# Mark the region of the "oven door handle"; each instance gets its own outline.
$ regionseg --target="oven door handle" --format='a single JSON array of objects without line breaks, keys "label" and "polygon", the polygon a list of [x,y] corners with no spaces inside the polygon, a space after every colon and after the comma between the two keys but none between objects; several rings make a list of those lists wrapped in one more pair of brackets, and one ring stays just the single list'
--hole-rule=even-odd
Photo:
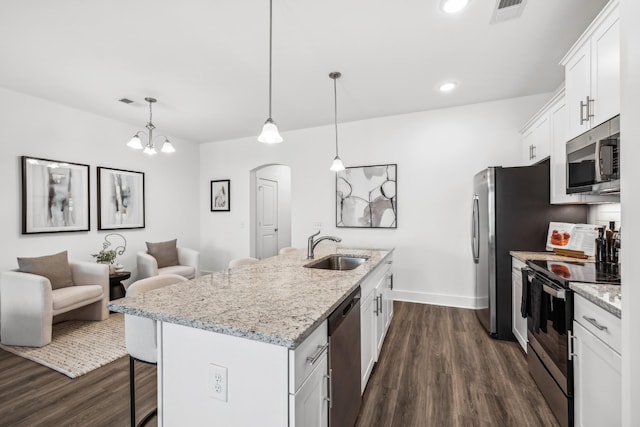
[{"label": "oven door handle", "polygon": [[556,298],[561,300],[566,301],[566,297],[565,290],[563,289],[556,289],[544,283],[543,284],[543,291],[548,294]]},{"label": "oven door handle", "polygon": [[566,301],[566,293],[565,289],[559,289],[552,285],[548,283],[546,279],[535,273],[535,271],[528,267],[522,269],[523,277],[525,273],[530,283],[534,277],[535,277],[542,281],[543,283],[542,287],[544,292],[552,296],[561,300]]}]

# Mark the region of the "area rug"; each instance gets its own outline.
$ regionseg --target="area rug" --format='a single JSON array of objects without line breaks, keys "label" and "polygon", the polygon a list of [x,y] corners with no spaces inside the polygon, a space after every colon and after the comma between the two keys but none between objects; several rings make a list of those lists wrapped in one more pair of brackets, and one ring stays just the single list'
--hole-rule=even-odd
[{"label": "area rug", "polygon": [[108,319],[103,321],[67,321],[53,325],[52,342],[42,348],[0,345],[2,349],[55,370],[71,378],[75,378],[98,368],[126,355],[124,332],[124,318],[122,313],[112,313]]}]

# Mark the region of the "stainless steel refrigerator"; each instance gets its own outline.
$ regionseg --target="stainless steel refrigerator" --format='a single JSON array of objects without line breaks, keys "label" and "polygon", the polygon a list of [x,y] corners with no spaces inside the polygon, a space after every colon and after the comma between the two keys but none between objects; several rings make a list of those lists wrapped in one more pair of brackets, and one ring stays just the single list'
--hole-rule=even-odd
[{"label": "stainless steel refrigerator", "polygon": [[510,251],[544,251],[549,222],[553,221],[560,222],[583,223],[587,222],[587,207],[580,205],[549,205],[549,160],[537,165],[525,167],[490,167],[476,174],[474,178],[471,242],[473,259],[475,268],[475,288],[477,301],[479,308],[476,312],[480,322],[493,337],[500,339],[513,340],[512,327],[512,280]]}]

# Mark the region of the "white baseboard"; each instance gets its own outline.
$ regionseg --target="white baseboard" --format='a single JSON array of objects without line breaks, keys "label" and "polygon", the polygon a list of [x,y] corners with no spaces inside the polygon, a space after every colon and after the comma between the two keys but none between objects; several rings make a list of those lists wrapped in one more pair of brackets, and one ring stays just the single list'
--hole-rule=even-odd
[{"label": "white baseboard", "polygon": [[482,306],[482,302],[474,297],[428,293],[411,291],[406,291],[394,289],[391,293],[393,300],[417,303],[464,308],[475,309]]}]

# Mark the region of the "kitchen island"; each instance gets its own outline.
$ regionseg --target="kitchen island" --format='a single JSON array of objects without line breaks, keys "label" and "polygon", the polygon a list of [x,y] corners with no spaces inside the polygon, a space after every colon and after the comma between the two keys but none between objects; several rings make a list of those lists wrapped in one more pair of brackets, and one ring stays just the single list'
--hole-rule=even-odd
[{"label": "kitchen island", "polygon": [[158,425],[233,425],[294,426],[303,410],[314,409],[308,395],[328,394],[328,384],[324,380],[306,393],[304,387],[315,375],[323,380],[326,371],[314,367],[327,365],[326,356],[320,352],[327,340],[326,319],[354,289],[379,276],[379,271],[391,262],[393,251],[318,247],[316,259],[335,253],[361,255],[369,257],[362,265],[350,271],[338,271],[304,268],[308,261],[303,251],[269,258],[254,264],[207,275],[131,298],[119,299],[108,305],[111,310],[148,318],[158,321]]}]

